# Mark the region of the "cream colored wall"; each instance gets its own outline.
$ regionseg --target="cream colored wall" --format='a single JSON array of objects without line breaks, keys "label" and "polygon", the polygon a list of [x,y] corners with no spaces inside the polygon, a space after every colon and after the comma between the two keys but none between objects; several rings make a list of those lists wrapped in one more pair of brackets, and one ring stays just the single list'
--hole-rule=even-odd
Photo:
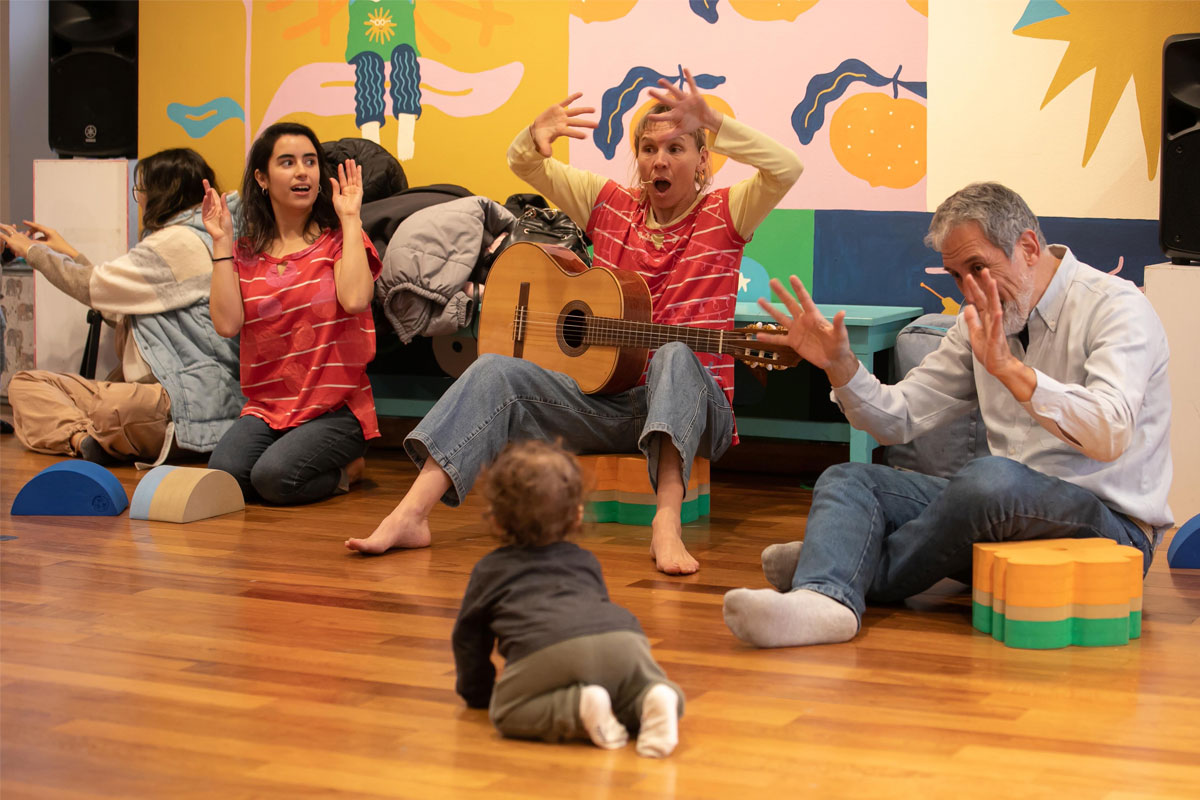
[{"label": "cream colored wall", "polygon": [[1145,271],[1146,294],[1165,326],[1171,353],[1169,371],[1172,399],[1172,419],[1171,444],[1174,472],[1169,502],[1178,526],[1200,513],[1200,321],[1200,266],[1162,265],[1148,266]]}]

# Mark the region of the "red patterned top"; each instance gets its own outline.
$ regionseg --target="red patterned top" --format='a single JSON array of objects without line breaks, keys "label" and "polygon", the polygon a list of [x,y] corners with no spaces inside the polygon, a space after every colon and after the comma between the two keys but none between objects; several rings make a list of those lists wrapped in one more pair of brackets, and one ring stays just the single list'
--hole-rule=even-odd
[{"label": "red patterned top", "polygon": [[[652,297],[652,321],[670,325],[690,325],[729,330],[733,328],[742,252],[747,241],[737,232],[729,212],[728,187],[706,194],[687,215],[667,227],[651,228],[646,225],[647,206],[640,204],[631,190],[610,180],[599,193],[586,227],[594,247],[594,266],[636,271],[646,280]],[[734,357],[697,352],[698,359],[710,370],[732,406],[734,383]]]},{"label": "red patterned top", "polygon": [[[342,256],[342,231],[326,229],[309,247],[281,258],[249,252],[239,245],[235,255],[245,319],[240,336],[241,387],[248,400],[241,413],[256,415],[277,431],[292,428],[344,405],[349,407],[360,423],[366,440],[380,436],[371,386],[366,375],[366,365],[375,355],[375,332],[371,308],[354,315],[347,314],[337,301],[333,267]],[[362,234],[373,279],[378,278],[383,266],[366,233]]]}]

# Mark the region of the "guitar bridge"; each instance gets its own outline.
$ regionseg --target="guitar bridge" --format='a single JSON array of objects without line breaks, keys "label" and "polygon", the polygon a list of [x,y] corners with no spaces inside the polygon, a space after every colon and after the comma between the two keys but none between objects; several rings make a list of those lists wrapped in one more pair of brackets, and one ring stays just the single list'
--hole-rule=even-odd
[{"label": "guitar bridge", "polygon": [[530,286],[530,282],[521,282],[519,290],[518,302],[514,310],[513,329],[513,357],[522,358],[528,318],[528,309]]}]

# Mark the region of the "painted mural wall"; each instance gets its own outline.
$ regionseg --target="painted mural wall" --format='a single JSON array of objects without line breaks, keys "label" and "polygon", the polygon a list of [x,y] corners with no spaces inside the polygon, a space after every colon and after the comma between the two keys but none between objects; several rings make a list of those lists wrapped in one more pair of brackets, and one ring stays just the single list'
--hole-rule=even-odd
[{"label": "painted mural wall", "polygon": [[[226,189],[239,184],[244,155],[257,132],[281,118],[304,122],[325,139],[361,136],[378,142],[401,160],[411,185],[454,183],[498,200],[527,189],[507,170],[504,154],[513,136],[546,106],[577,90],[598,110],[594,137],[556,143],[556,156],[617,180],[629,181],[634,165],[627,133],[660,77],[678,82],[686,65],[714,105],[795,149],[806,165],[805,173],[745,250],[741,300],[765,295],[768,277],[798,273],[822,303],[922,305],[929,310],[955,309],[959,298],[937,255],[920,244],[932,211],[943,198],[971,180],[998,179],[1022,193],[1042,219],[1048,239],[1068,243],[1083,260],[1141,283],[1143,267],[1163,260],[1157,241],[1161,45],[1168,34],[1200,31],[1200,3],[1189,0],[333,0],[179,0],[141,5],[139,153],[190,145],[210,159]],[[749,174],[743,165],[718,162],[717,183],[729,184]]]}]

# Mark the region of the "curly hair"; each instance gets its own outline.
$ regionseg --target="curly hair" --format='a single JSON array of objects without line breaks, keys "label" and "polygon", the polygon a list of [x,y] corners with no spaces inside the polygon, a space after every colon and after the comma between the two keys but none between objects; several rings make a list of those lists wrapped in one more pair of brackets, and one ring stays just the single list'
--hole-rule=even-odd
[{"label": "curly hair", "polygon": [[493,525],[502,544],[522,547],[537,547],[559,542],[578,528],[584,493],[582,471],[576,458],[556,444],[535,440],[510,443],[487,470],[482,479],[481,493],[489,507],[484,515]]},{"label": "curly hair", "polygon": [[201,155],[190,148],[174,148],[160,151],[137,161],[134,175],[134,186],[143,193],[142,210],[142,225],[147,235],[163,228],[181,212],[199,205],[204,197],[203,180],[207,179],[213,188],[220,191],[214,172]]},{"label": "curly hair", "polygon": [[278,233],[273,207],[270,199],[263,191],[256,179],[256,172],[266,175],[276,142],[281,136],[292,135],[307,137],[313,145],[318,163],[319,174],[316,186],[318,193],[307,222],[316,222],[320,229],[336,228],[339,224],[330,193],[330,180],[334,174],[315,133],[308,126],[291,122],[279,122],[267,127],[251,146],[243,176],[241,192],[242,238],[238,244],[252,253],[260,253],[268,250]]}]

